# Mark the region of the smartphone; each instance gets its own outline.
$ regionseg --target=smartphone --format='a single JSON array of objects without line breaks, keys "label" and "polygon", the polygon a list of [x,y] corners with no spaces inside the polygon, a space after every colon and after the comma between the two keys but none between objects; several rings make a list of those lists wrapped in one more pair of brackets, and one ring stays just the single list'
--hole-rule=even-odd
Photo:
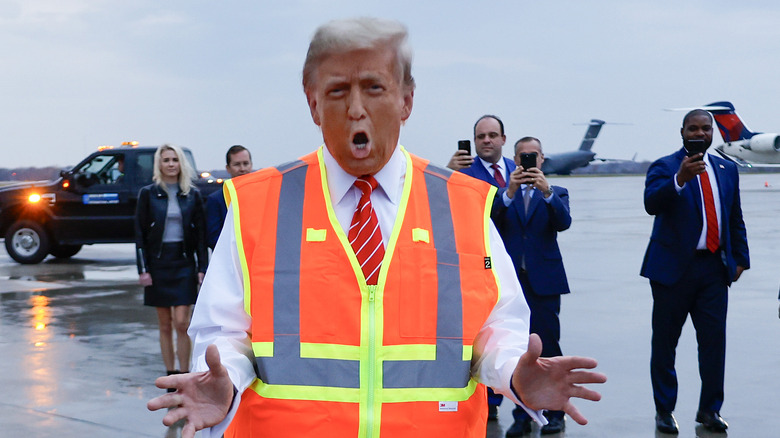
[{"label": "smartphone", "polygon": [[520,165],[524,170],[528,170],[536,167],[537,159],[537,153],[533,152],[528,153],[520,153]]},{"label": "smartphone", "polygon": [[[684,140],[684,144],[688,157],[701,153],[705,153],[707,149],[707,146],[704,139],[692,139],[688,140]],[[703,156],[699,158],[700,160]]]},{"label": "smartphone", "polygon": [[466,151],[469,156],[471,155],[471,144],[470,140],[459,140],[458,143],[458,150],[462,150]]}]

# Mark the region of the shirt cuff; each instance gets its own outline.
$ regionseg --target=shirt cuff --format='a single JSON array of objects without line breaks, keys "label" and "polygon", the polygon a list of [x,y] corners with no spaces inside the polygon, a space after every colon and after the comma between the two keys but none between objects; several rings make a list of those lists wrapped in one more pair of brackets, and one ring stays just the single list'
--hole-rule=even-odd
[{"label": "shirt cuff", "polygon": [[524,405],[516,391],[514,387],[511,378],[510,383],[511,396],[509,397],[515,404],[519,406],[528,413],[531,418],[541,426],[547,425],[548,421],[544,415],[542,410],[538,411],[533,410]]},{"label": "shirt cuff", "polygon": [[677,174],[676,172],[673,177],[673,180],[675,188],[677,192],[678,193],[682,192],[680,191],[685,187],[685,183],[681,186],[678,185]]}]

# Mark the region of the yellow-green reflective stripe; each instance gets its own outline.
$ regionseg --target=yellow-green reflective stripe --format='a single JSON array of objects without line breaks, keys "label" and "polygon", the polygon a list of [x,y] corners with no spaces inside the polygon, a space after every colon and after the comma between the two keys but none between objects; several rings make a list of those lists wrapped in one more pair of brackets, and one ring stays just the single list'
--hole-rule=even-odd
[{"label": "yellow-green reflective stripe", "polygon": [[[351,402],[356,403],[360,401],[360,389],[335,388],[312,386],[280,385],[269,385],[256,378],[249,388],[262,397],[273,399],[286,399],[341,402]],[[478,383],[472,379],[465,388],[417,388],[381,389],[381,402],[390,403],[429,401],[466,401],[474,394]]]},{"label": "yellow-green reflective stripe", "polygon": [[339,388],[315,386],[293,385],[273,385],[267,384],[256,378],[249,388],[262,397],[273,399],[285,399],[342,402],[348,402],[357,403],[360,399],[360,390],[357,388]]},{"label": "yellow-green reflective stripe", "polygon": [[436,345],[422,344],[413,344],[409,345],[382,346],[382,356],[384,360],[406,361],[413,360],[435,360],[436,356]]},{"label": "yellow-green reflective stripe", "polygon": [[335,344],[301,343],[300,346],[300,353],[301,357],[306,358],[331,359],[358,361],[360,358],[360,347],[358,346]]},{"label": "yellow-green reflective stripe", "polygon": [[[384,360],[408,361],[417,360],[436,360],[436,345],[426,344],[409,344],[405,345],[382,346],[382,356]],[[463,345],[462,357],[461,360],[469,362],[472,358],[473,345]]]},{"label": "yellow-green reflective stripe", "polygon": [[387,388],[382,390],[382,398],[384,402],[389,403],[424,401],[464,401],[469,399],[476,390],[477,384],[476,380],[470,379],[466,387],[460,388]]},{"label": "yellow-green reflective stripe", "polygon": [[253,342],[252,347],[255,357],[273,357],[273,342]]},{"label": "yellow-green reflective stripe", "polygon": [[325,204],[329,220],[332,227],[335,231],[336,236],[344,249],[354,273],[355,277],[360,280],[361,293],[367,296],[367,292],[364,287],[365,281],[364,275],[350,244],[347,236],[339,223],[332,205],[330,193],[327,180],[327,169],[326,171],[323,155],[323,145],[317,151],[318,162],[321,178],[321,188],[323,192]]},{"label": "yellow-green reflective stripe", "polygon": [[242,236],[239,203],[235,187],[232,180],[225,180],[223,190],[228,192],[229,197],[232,207],[234,231],[239,259],[243,278],[244,308],[247,314],[251,315],[251,280],[249,274],[248,266],[245,255]]},{"label": "yellow-green reflective stripe", "polygon": [[[490,225],[492,222],[490,215],[495,195],[497,191],[496,187],[491,185],[484,208],[483,217],[484,231],[484,238],[486,255],[492,260],[492,251],[490,243]],[[495,280],[498,293],[497,294],[497,303],[501,296],[501,283],[496,269],[491,269],[493,275]]]},{"label": "yellow-green reflective stripe", "polygon": [[471,361],[471,360],[473,356],[473,346],[471,345],[464,345],[463,348],[463,353],[462,360],[467,361]]}]

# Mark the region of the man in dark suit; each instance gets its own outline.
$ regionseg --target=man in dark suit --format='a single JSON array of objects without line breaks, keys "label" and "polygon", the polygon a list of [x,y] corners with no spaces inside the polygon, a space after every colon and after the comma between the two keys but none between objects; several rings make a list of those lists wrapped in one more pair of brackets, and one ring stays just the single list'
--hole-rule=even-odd
[{"label": "man in dark suit", "polygon": [[663,433],[678,433],[678,425],[672,414],[676,404],[677,384],[675,368],[675,351],[682,328],[689,313],[696,330],[699,353],[699,370],[702,384],[696,421],[713,431],[725,431],[728,426],[719,413],[724,397],[724,383],[726,323],[728,288],[750,266],[746,231],[741,210],[737,167],[732,162],[704,153],[711,143],[713,131],[711,114],[703,110],[693,110],[685,116],[681,130],[684,147],[673,154],[659,159],[648,168],[644,194],[645,210],[656,218],[640,274],[649,279],[653,295],[651,375],[656,411],[656,428]]},{"label": "man in dark suit", "polygon": [[[559,315],[562,295],[570,292],[557,240],[557,233],[568,229],[571,223],[568,191],[562,187],[550,185],[540,170],[544,159],[540,141],[533,137],[524,137],[515,144],[514,162],[517,166],[510,176],[507,188],[498,190],[492,213],[492,217],[514,265],[516,273],[531,312],[530,332],[539,334],[543,344],[542,356],[547,357],[561,356]],[[513,411],[514,423],[507,432],[507,438],[518,437],[531,431],[531,419],[522,408],[516,407]],[[549,423],[541,428],[541,434],[559,433],[565,428],[564,411],[546,411],[544,414]],[[527,154],[524,168],[523,154]]]},{"label": "man in dark suit", "polygon": [[478,179],[485,181],[500,188],[506,187],[506,183],[510,174],[515,168],[515,164],[510,160],[502,156],[502,148],[506,140],[503,122],[496,115],[484,115],[478,119],[474,126],[474,142],[477,156],[475,160],[466,151],[458,150],[453,156],[448,164],[449,168],[460,171]]},{"label": "man in dark suit", "polygon": [[[214,249],[222,229],[227,212],[227,208],[223,191],[217,190],[208,196],[206,200],[207,242],[209,248]],[[252,164],[251,155],[248,149],[240,145],[234,145],[229,148],[226,154],[226,169],[232,178],[252,172]]]}]

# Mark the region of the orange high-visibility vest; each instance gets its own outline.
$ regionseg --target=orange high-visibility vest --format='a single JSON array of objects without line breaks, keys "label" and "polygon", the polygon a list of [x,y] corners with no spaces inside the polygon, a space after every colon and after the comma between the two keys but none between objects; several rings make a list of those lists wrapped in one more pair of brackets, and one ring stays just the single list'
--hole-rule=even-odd
[{"label": "orange high-visibility vest", "polygon": [[499,281],[492,267],[489,239],[489,215],[495,188],[463,174],[429,165],[427,161],[403,152],[407,166],[401,202],[376,286],[367,285],[354,253],[332,207],[321,149],[294,162],[275,168],[265,169],[226,183],[226,197],[233,208],[238,251],[243,272],[245,309],[251,317],[251,336],[257,379],[244,393],[226,437],[485,437],[486,389],[471,377],[472,343],[499,298]]}]

